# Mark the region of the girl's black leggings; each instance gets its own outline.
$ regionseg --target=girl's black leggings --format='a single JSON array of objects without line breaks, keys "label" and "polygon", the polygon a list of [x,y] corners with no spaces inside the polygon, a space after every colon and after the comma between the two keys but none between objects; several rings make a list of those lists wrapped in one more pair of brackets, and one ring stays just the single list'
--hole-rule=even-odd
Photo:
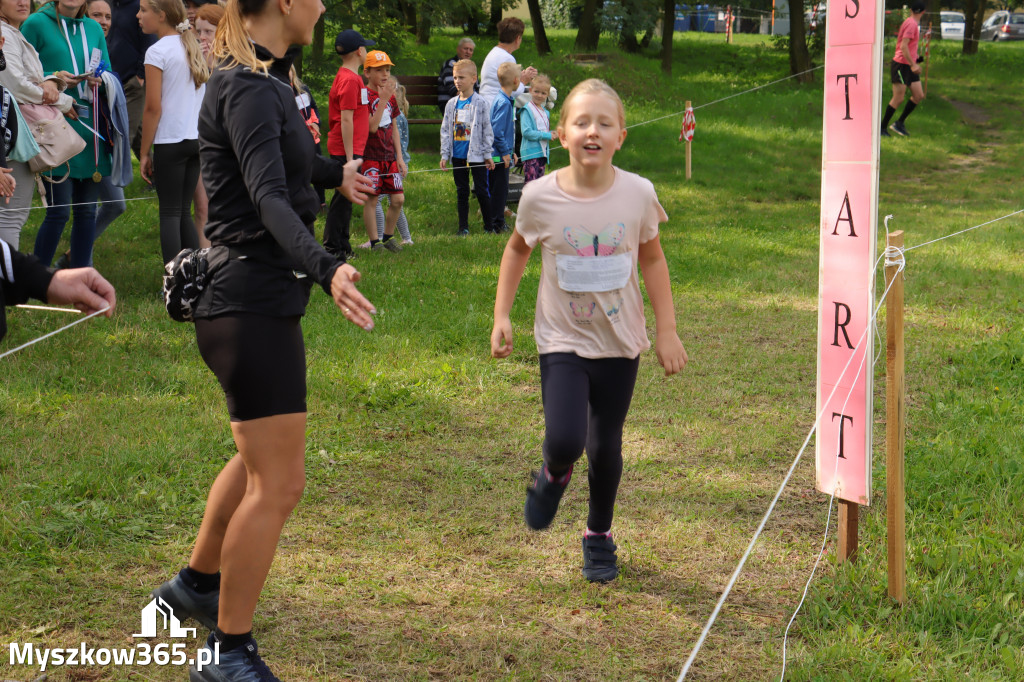
[{"label": "girl's black leggings", "polygon": [[164,263],[170,261],[184,248],[199,248],[199,241],[191,213],[192,202],[200,172],[198,140],[185,140],[175,143],[155,144],[153,152],[153,167],[154,181],[159,203],[160,244]]},{"label": "girl's black leggings", "polygon": [[639,358],[618,358],[586,359],[571,353],[550,353],[539,356],[546,433],[543,445],[543,460],[554,478],[565,474],[586,449],[589,464],[588,473],[590,495],[587,528],[596,533],[608,532],[611,527],[615,500],[622,472],[622,435],[637,376]]}]

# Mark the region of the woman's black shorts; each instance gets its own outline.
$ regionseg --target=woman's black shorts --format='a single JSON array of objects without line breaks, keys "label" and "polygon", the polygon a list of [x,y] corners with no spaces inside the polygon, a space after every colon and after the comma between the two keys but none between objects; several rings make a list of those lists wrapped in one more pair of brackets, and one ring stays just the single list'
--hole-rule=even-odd
[{"label": "woman's black shorts", "polygon": [[913,83],[920,81],[920,74],[914,73],[910,65],[897,62],[893,60],[890,62],[891,76],[891,83],[893,84],[910,86]]},{"label": "woman's black shorts", "polygon": [[230,313],[207,319],[197,319],[195,323],[197,342],[202,357],[219,381],[225,393],[231,421],[244,421],[277,415],[306,412],[306,374],[305,353],[300,316],[274,317],[245,313]]}]

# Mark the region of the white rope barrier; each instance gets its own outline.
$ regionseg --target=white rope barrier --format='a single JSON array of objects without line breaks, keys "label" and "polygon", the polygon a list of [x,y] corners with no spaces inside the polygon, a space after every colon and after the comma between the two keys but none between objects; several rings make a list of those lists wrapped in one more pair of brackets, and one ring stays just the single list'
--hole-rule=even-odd
[{"label": "white rope barrier", "polygon": [[109,310],[109,306],[107,306],[54,331],[48,333],[42,336],[0,354],[0,359],[6,357],[31,346],[46,339],[61,333],[79,324],[104,313]]},{"label": "white rope barrier", "polygon": [[[871,323],[879,310],[888,293],[888,288],[857,342],[854,351],[848,360],[828,397],[823,401],[821,410],[817,414],[814,422],[797,454],[741,558],[690,654],[676,682],[683,682],[736,582],[787,485],[802,457],[811,438],[817,430],[821,418],[838,389],[841,382],[871,328]],[[860,369],[862,369],[866,359],[866,353],[861,359]],[[846,396],[847,401],[852,390]],[[875,263],[875,268],[881,259]]]},{"label": "white rope barrier", "polygon": [[[822,413],[818,413],[812,427],[743,555],[688,658],[677,681],[682,682],[685,678],[717,618],[735,583],[792,475],[820,421]],[[899,266],[898,273],[904,273],[906,266],[905,255],[908,251],[939,242],[1006,219],[1024,213],[1022,209],[1000,217],[911,247],[901,248],[888,245],[871,270],[873,274],[883,259],[886,267]],[[786,650],[789,631],[805,600],[826,546],[834,499],[837,490],[833,489],[829,504],[823,541],[801,598],[787,626],[784,636],[782,674],[780,681],[784,678],[786,663]],[[885,290],[855,347],[859,348],[869,330],[876,322],[882,303],[886,300],[895,278]],[[827,406],[831,401],[857,350],[855,350],[836,383],[837,384],[823,404]],[[888,222],[894,216],[886,215],[884,223],[888,243]],[[864,366],[867,356],[861,358],[857,379]],[[872,366],[877,363],[879,355],[875,356]],[[847,402],[853,389],[846,396]]]}]

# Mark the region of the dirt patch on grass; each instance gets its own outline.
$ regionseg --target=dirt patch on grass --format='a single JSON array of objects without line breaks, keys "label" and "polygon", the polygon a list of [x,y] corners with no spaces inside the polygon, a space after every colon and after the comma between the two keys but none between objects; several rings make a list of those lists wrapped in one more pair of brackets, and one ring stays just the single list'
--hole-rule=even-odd
[{"label": "dirt patch on grass", "polygon": [[950,103],[970,125],[984,125],[990,120],[991,116],[983,109],[971,103],[946,98],[946,101]]}]

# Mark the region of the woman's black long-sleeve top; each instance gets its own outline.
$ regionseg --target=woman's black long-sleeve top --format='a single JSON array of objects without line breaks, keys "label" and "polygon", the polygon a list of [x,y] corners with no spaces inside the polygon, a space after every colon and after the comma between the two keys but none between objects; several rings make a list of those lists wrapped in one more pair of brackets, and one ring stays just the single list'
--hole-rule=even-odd
[{"label": "woman's black long-sleeve top", "polygon": [[[240,66],[229,69],[214,68],[199,115],[200,160],[203,180],[209,197],[209,220],[204,232],[214,246],[231,246],[233,257],[217,270],[209,287],[204,291],[195,315],[203,319],[230,312],[244,312],[278,316],[302,315],[305,309],[312,281],[320,284],[330,295],[330,281],[342,262],[325,251],[314,237],[313,225],[320,203],[311,183],[335,187],[341,185],[344,171],[341,162],[316,155],[313,141],[298,107],[288,72],[298,47],[276,60],[265,48],[255,45],[258,59],[272,61],[268,76]],[[305,272],[308,278],[298,277],[294,271]]]}]

